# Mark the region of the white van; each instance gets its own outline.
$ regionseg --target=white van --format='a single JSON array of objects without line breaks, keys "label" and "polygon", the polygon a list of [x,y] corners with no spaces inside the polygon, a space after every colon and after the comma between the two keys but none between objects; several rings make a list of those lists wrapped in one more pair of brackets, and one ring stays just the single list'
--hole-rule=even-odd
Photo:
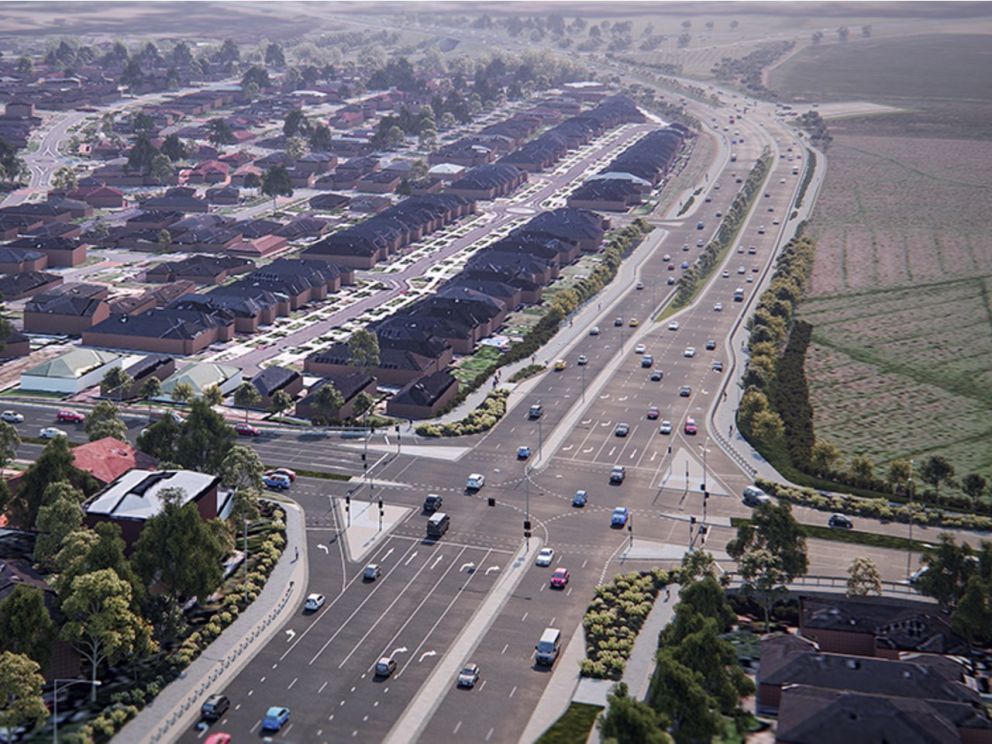
[{"label": "white van", "polygon": [[553,664],[556,659],[559,652],[561,636],[560,630],[553,628],[546,628],[543,632],[541,637],[538,643],[535,647],[535,659],[536,663],[549,666]]}]

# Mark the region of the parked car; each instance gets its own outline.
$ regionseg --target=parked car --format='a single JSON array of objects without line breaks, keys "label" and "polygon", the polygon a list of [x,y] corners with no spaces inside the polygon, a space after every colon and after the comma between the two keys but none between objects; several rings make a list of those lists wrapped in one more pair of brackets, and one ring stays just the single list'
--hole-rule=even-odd
[{"label": "parked car", "polygon": [[4,410],[0,415],[0,420],[7,423],[16,424],[24,421],[24,416],[21,414],[11,410]]},{"label": "parked car", "polygon": [[587,502],[587,492],[584,490],[577,490],[572,500],[572,507],[584,507]]},{"label": "parked car", "polygon": [[263,478],[263,484],[268,488],[275,490],[288,490],[292,483],[288,476],[280,474],[266,474]]},{"label": "parked car", "polygon": [[258,428],[246,422],[240,422],[234,425],[235,432],[240,436],[256,437],[261,434],[261,430]]},{"label": "parked car", "polygon": [[67,409],[62,409],[57,412],[56,419],[58,422],[65,423],[83,423],[85,420],[85,415],[79,412]]},{"label": "parked car", "polygon": [[325,603],[326,599],[323,594],[315,593],[311,593],[306,597],[304,608],[306,612],[313,612],[321,608]]},{"label": "parked car", "polygon": [[281,729],[289,719],[290,715],[290,710],[285,707],[272,706],[268,709],[263,720],[262,729],[270,731],[277,731]]},{"label": "parked car", "polygon": [[472,663],[468,663],[460,672],[457,679],[457,686],[460,688],[473,688],[478,681],[480,676],[480,672],[478,664]]},{"label": "parked car", "polygon": [[570,575],[567,569],[563,567],[558,567],[553,573],[550,580],[550,587],[556,589],[564,589],[570,579]]},{"label": "parked car", "polygon": [[626,526],[630,513],[628,507],[615,507],[611,515],[611,527],[622,527]]}]

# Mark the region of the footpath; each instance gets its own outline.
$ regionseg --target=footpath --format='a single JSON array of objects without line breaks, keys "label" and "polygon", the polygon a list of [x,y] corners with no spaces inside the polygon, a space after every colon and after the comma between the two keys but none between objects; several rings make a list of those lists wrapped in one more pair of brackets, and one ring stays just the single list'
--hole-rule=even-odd
[{"label": "footpath", "polygon": [[196,660],[115,736],[117,741],[139,744],[153,744],[164,741],[174,741],[199,718],[200,707],[207,696],[221,690],[235,677],[278,631],[291,610],[302,600],[308,581],[305,529],[305,516],[302,509],[293,502],[281,500],[280,505],[286,510],[286,546],[260,594],[218,638],[212,642]]}]

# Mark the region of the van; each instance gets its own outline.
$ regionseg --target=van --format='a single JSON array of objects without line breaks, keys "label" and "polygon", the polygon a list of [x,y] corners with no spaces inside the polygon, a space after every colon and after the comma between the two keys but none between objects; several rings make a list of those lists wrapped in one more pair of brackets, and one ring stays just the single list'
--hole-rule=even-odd
[{"label": "van", "polygon": [[557,657],[559,651],[561,635],[560,630],[553,628],[546,628],[543,632],[541,637],[535,648],[535,663],[549,666],[553,664]]},{"label": "van", "polygon": [[447,514],[442,512],[436,512],[428,519],[427,526],[427,537],[437,539],[441,538],[448,529],[450,520]]},{"label": "van", "polygon": [[759,488],[755,486],[749,486],[744,488],[742,495],[742,500],[745,505],[755,507],[765,503],[769,503],[772,499]]}]

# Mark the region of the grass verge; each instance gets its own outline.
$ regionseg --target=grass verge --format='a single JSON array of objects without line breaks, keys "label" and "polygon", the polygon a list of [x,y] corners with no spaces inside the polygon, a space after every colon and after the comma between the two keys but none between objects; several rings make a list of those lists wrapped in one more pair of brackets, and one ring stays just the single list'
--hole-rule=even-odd
[{"label": "grass verge", "polygon": [[[351,476],[335,473],[294,468],[294,472],[299,476],[329,480],[344,481],[351,480]],[[276,469],[277,466],[266,465],[265,469]]]},{"label": "grass verge", "polygon": [[[855,544],[903,551],[908,550],[923,552],[928,549],[929,543],[901,537],[853,530],[835,529],[823,526],[803,525],[807,537],[851,544]],[[743,524],[750,523],[751,520],[733,517],[730,525],[735,528]]]},{"label": "grass verge", "polygon": [[605,709],[596,705],[572,702],[562,716],[537,739],[537,744],[573,744],[586,741],[599,713]]}]

